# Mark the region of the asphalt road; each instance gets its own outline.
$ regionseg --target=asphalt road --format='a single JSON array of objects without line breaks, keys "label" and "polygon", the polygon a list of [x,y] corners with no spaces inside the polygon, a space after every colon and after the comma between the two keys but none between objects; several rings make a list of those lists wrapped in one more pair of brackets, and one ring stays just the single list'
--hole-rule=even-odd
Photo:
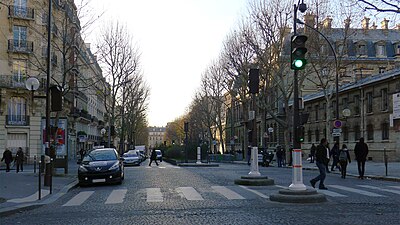
[{"label": "asphalt road", "polygon": [[[206,168],[180,168],[164,162],[159,166],[148,167],[145,161],[140,167],[125,167],[125,179],[122,185],[99,185],[81,188],[76,187],[54,203],[1,218],[0,224],[100,224],[279,224],[295,224],[358,225],[399,224],[400,212],[398,206],[400,202],[400,183],[375,180],[360,180],[356,178],[349,177],[344,180],[337,174],[328,174],[326,184],[329,190],[325,193],[329,202],[313,204],[299,204],[279,203],[270,201],[268,196],[277,193],[279,189],[290,185],[292,173],[291,169],[274,167],[260,168],[261,173],[275,180],[276,185],[264,187],[243,187],[234,184],[234,180],[249,172],[249,166],[240,164],[220,164],[220,167]],[[303,171],[304,183],[309,187],[309,180],[317,175],[317,171]]]}]

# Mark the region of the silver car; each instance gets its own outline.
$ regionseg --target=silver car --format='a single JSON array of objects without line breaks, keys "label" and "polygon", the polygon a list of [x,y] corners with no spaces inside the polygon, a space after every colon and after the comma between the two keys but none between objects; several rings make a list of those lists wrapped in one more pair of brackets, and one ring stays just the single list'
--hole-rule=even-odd
[{"label": "silver car", "polygon": [[140,155],[138,150],[129,150],[128,152],[124,153],[122,157],[123,159],[123,164],[127,166],[132,165],[132,166],[134,165],[139,166],[141,162]]}]

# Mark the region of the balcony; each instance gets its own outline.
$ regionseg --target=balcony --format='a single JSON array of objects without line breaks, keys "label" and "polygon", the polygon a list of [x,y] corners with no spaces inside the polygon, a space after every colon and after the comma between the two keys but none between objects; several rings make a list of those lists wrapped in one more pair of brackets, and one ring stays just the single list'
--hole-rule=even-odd
[{"label": "balcony", "polygon": [[29,54],[33,52],[33,42],[24,40],[13,39],[9,39],[11,40],[8,40],[8,50],[9,52],[20,53],[29,53]]},{"label": "balcony", "polygon": [[20,75],[0,75],[0,87],[9,88],[21,88],[25,89],[25,84],[26,76]]},{"label": "balcony", "polygon": [[29,116],[25,115],[6,115],[6,125],[11,126],[29,126]]},{"label": "balcony", "polygon": [[34,9],[26,7],[16,6],[10,5],[9,12],[9,17],[14,18],[32,20],[34,20]]}]

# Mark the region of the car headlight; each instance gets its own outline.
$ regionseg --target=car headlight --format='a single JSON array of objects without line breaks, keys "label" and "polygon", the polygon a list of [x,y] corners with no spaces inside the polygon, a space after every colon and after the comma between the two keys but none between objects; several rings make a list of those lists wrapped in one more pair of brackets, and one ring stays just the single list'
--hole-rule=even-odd
[{"label": "car headlight", "polygon": [[112,165],[109,169],[110,170],[115,170],[119,169],[119,162],[116,162],[116,163]]},{"label": "car headlight", "polygon": [[88,170],[82,165],[80,165],[78,169],[80,173],[81,172],[87,172]]}]

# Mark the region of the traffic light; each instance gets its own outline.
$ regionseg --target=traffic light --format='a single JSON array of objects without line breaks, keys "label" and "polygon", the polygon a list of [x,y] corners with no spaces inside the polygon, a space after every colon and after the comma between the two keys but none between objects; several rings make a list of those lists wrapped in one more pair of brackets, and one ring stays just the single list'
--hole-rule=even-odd
[{"label": "traffic light", "polygon": [[50,92],[51,102],[51,111],[53,112],[58,111],[62,111],[63,105],[63,94],[61,88],[58,86],[55,85],[49,88]]},{"label": "traffic light", "polygon": [[306,64],[307,64],[307,60],[305,59],[305,55],[307,51],[307,49],[305,46],[305,44],[308,38],[304,35],[293,35],[291,38],[291,69],[296,70],[302,70],[304,69]]},{"label": "traffic light", "polygon": [[249,89],[249,93],[255,94],[259,93],[259,69],[250,69],[249,76],[249,84],[248,82]]},{"label": "traffic light", "polygon": [[298,127],[297,128],[297,138],[299,143],[305,142],[304,141],[304,136],[305,130],[304,126],[300,126]]}]

